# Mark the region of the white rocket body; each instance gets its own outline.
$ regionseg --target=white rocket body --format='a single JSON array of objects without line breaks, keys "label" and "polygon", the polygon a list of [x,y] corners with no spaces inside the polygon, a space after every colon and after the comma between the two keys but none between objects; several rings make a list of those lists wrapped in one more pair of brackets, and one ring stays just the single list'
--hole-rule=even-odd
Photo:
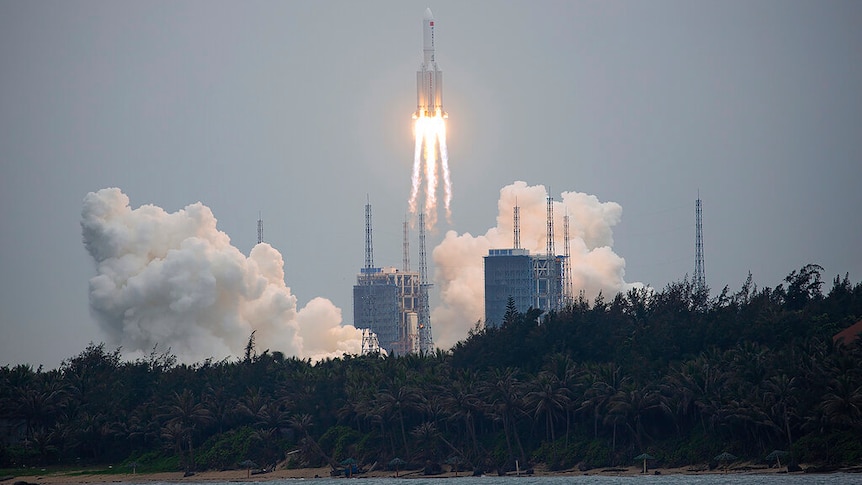
[{"label": "white rocket body", "polygon": [[417,110],[412,117],[417,118],[423,116],[432,117],[439,113],[444,118],[449,116],[443,111],[442,98],[442,73],[438,68],[435,57],[435,22],[430,7],[425,12],[423,19],[423,61],[417,74]]}]

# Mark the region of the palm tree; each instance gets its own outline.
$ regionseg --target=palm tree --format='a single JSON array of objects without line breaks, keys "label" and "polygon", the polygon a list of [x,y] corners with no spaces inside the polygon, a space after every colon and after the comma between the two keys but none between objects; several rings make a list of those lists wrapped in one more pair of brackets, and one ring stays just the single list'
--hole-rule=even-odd
[{"label": "palm tree", "polygon": [[[587,387],[585,394],[586,399],[582,405],[581,409],[592,409],[594,419],[594,437],[598,437],[598,423],[602,413],[608,412],[611,401],[621,389],[625,385],[631,380],[628,376],[623,376],[621,366],[609,363],[589,366],[582,378]],[[614,443],[616,434],[616,426],[619,420],[615,417],[611,420],[607,415],[601,420],[605,425],[609,422],[613,424]]]},{"label": "palm tree", "polygon": [[525,402],[527,409],[531,409],[537,423],[540,417],[544,414],[546,423],[546,437],[552,445],[552,451],[553,461],[556,462],[556,448],[555,423],[557,416],[567,410],[569,399],[567,389],[562,386],[555,375],[547,372],[540,372],[537,378],[532,385],[530,391],[525,396]]},{"label": "palm tree", "polygon": [[336,412],[340,422],[349,423],[353,423],[358,431],[362,434],[362,409],[363,401],[370,398],[370,391],[367,385],[363,383],[349,379],[345,386],[342,398],[342,403]]},{"label": "palm tree", "polygon": [[439,433],[434,423],[429,422],[425,422],[415,427],[410,433],[416,440],[420,450],[421,458],[426,461],[433,461],[437,459],[439,454],[438,443]]},{"label": "palm tree", "polygon": [[679,419],[689,416],[695,419],[699,419],[701,426],[705,431],[714,430],[719,420],[719,411],[724,400],[722,393],[726,387],[729,374],[723,370],[723,360],[721,356],[715,353],[704,353],[693,360],[687,361],[672,369],[665,379],[665,391],[671,395],[669,402],[676,402],[676,413]]},{"label": "palm tree", "polygon": [[303,414],[295,415],[290,418],[288,422],[290,426],[298,432],[302,436],[305,444],[314,451],[314,453],[323,458],[330,466],[334,471],[335,467],[335,461],[325,453],[310,433],[313,423],[312,417],[306,413]]},{"label": "palm tree", "polygon": [[[556,353],[551,355],[544,367],[544,370],[554,375],[565,392],[567,398],[565,403],[566,433],[565,447],[568,448],[571,420],[573,412],[579,408],[582,400],[576,396],[583,397],[583,392],[579,380],[579,370],[576,364],[569,355],[562,353]],[[582,304],[586,304],[584,300],[579,300]]]},{"label": "palm tree", "polygon": [[790,447],[793,443],[790,425],[790,420],[791,416],[795,416],[795,405],[797,401],[795,394],[797,381],[796,377],[789,377],[785,374],[770,377],[764,384],[766,395],[771,405],[771,410],[778,416],[780,416],[786,438]]},{"label": "palm tree", "polygon": [[276,437],[281,437],[281,430],[288,421],[289,413],[287,410],[286,401],[280,400],[276,401],[269,401],[259,410],[256,416],[257,420],[255,424],[259,429],[266,429],[273,430]]},{"label": "palm tree", "polygon": [[[173,445],[173,450],[180,458],[181,464],[186,461],[182,452],[182,444],[186,435],[186,429],[178,422],[169,422],[164,425],[161,432],[161,436],[164,441]],[[184,468],[188,469],[188,464]]]},{"label": "palm tree", "polygon": [[483,387],[484,400],[488,405],[490,415],[503,423],[504,432],[507,443],[510,459],[515,457],[512,445],[513,438],[518,448],[520,460],[526,463],[526,455],[522,446],[515,419],[516,415],[522,412],[522,386],[512,368],[500,369],[494,368],[490,373]]},{"label": "palm tree", "polygon": [[670,409],[663,397],[656,388],[648,387],[642,389],[634,386],[628,386],[612,397],[610,403],[610,414],[625,416],[627,427],[635,438],[637,446],[641,449],[645,448],[645,438],[650,438],[646,432],[644,424],[644,420],[648,418],[659,419],[666,415],[671,415]]},{"label": "palm tree", "polygon": [[851,375],[839,374],[827,383],[828,391],[822,398],[820,405],[829,423],[837,427],[844,426],[859,429],[862,422],[862,388]]},{"label": "palm tree", "polygon": [[476,375],[469,371],[463,371],[453,380],[451,386],[444,389],[444,401],[450,420],[463,422],[475,456],[479,456],[479,449],[476,431],[476,417],[481,414],[482,402],[474,390],[476,386]]},{"label": "palm tree", "polygon": [[397,418],[399,423],[405,451],[409,454],[409,447],[406,434],[404,413],[414,408],[418,401],[418,396],[414,390],[400,379],[396,378],[390,382],[388,387],[381,390],[378,394],[375,400],[376,404],[375,406],[383,416],[388,416],[391,418]]},{"label": "palm tree", "polygon": [[[183,433],[188,443],[189,459],[187,465],[191,471],[194,467],[194,458],[193,435],[197,425],[205,425],[213,421],[212,415],[203,403],[199,402],[190,390],[186,389],[181,393],[174,392],[172,401],[166,407],[163,416],[168,418],[167,423],[170,425],[174,424],[179,426],[179,430]],[[173,429],[171,433],[176,433],[177,429]]]},{"label": "palm tree", "polygon": [[99,459],[103,448],[106,443],[105,437],[106,431],[105,421],[108,419],[104,413],[97,413],[93,414],[86,411],[82,411],[76,415],[71,425],[72,438],[74,445],[78,447],[80,452],[86,453],[96,460]]},{"label": "palm tree", "polygon": [[25,387],[18,388],[14,399],[14,407],[19,415],[23,416],[26,420],[27,434],[32,434],[34,430],[50,426],[58,410],[63,407],[68,394],[64,384],[60,380],[41,381],[36,381]]},{"label": "palm tree", "polygon": [[222,386],[217,387],[209,386],[203,400],[203,402],[212,417],[213,421],[217,426],[220,434],[224,432],[225,426],[229,426],[234,411],[237,407],[235,399],[230,396],[226,389]]},{"label": "palm tree", "polygon": [[417,440],[421,453],[423,459],[429,461],[438,461],[442,455],[440,447],[440,441],[444,444],[461,459],[464,455],[463,452],[440,433],[435,423],[426,421],[411,430],[411,435]]},{"label": "palm tree", "polygon": [[264,412],[266,406],[269,400],[263,393],[259,386],[254,388],[248,388],[245,395],[238,402],[236,407],[237,413],[246,418],[247,422],[253,422],[257,421],[259,415]]}]

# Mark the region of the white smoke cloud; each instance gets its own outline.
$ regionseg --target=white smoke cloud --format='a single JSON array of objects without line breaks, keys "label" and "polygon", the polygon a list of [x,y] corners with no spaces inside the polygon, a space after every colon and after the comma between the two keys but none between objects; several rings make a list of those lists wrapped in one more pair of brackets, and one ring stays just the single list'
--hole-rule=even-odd
[{"label": "white smoke cloud", "polygon": [[[435,280],[440,289],[440,305],[433,310],[432,321],[435,343],[439,348],[448,348],[466,337],[468,331],[479,321],[484,319],[484,258],[490,248],[512,248],[514,239],[513,208],[517,204],[520,208],[520,247],[530,250],[531,254],[545,253],[547,246],[547,191],[543,185],[529,186],[524,182],[518,181],[501,189],[498,204],[497,225],[489,229],[484,235],[476,236],[449,231],[432,253],[436,269]],[[564,254],[563,218],[568,212],[572,284],[575,294],[582,291],[590,301],[601,291],[607,298],[641,284],[624,282],[625,260],[613,252],[613,228],[621,219],[622,207],[614,202],[600,202],[595,196],[577,192],[563,192],[561,201],[554,201],[555,254]]]},{"label": "white smoke cloud", "polygon": [[90,308],[111,343],[122,347],[131,356],[148,352],[157,344],[162,349],[169,347],[181,361],[196,362],[211,357],[216,359],[242,355],[249,335],[254,331],[258,347],[313,360],[340,356],[344,353],[358,354],[361,349],[361,332],[352,326],[342,326],[341,310],[324,298],[313,298],[304,308],[297,308],[297,299],[285,284],[282,255],[267,243],[257,244],[246,258],[216,226],[217,222],[210,209],[199,202],[171,214],[151,204],[131,210],[128,197],[115,187],[87,194],[84,200],[81,223],[85,247],[97,263],[97,275],[90,279]]}]

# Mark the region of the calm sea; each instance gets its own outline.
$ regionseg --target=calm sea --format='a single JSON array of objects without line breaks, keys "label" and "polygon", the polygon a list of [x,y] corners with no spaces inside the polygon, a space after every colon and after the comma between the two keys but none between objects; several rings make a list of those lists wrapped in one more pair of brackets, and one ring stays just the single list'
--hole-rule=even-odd
[{"label": "calm sea", "polygon": [[[549,485],[594,484],[604,485],[663,484],[677,484],[714,485],[720,484],[743,485],[847,485],[862,484],[862,474],[850,474],[839,473],[831,474],[788,475],[782,474],[756,475],[729,474],[725,475],[653,475],[616,477],[594,476],[540,477],[499,477],[495,476],[481,477],[446,478],[415,478],[405,479],[383,478],[368,478],[356,479],[363,485]],[[333,485],[335,480],[341,481],[346,479],[296,479],[259,482],[271,485],[296,485],[300,482],[304,485]],[[236,485],[236,482],[182,482],[186,484],[215,485]]]}]

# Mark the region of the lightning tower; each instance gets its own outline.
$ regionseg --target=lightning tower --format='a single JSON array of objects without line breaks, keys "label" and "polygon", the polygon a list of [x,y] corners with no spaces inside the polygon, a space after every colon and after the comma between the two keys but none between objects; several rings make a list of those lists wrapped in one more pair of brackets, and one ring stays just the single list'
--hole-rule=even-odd
[{"label": "lightning tower", "polygon": [[554,245],[554,231],[553,208],[553,197],[549,195],[547,198],[547,241],[546,248],[547,256],[549,259],[553,257],[555,252]]},{"label": "lightning tower", "polygon": [[263,241],[263,222],[261,213],[259,211],[259,218],[257,222],[257,244],[261,244]]},{"label": "lightning tower", "polygon": [[420,353],[427,353],[433,350],[433,341],[431,329],[429,297],[428,296],[429,290],[432,285],[428,281],[428,275],[426,251],[425,224],[425,216],[424,212],[420,212],[419,217],[419,254],[420,302],[418,316],[419,332],[419,349]]},{"label": "lightning tower", "polygon": [[[554,291],[556,286],[550,283],[554,280],[554,271],[556,264],[554,226],[554,219],[553,208],[554,198],[548,194],[547,201],[547,242],[546,246],[547,275],[548,281],[547,286],[548,308],[554,310],[560,308],[560,291]],[[550,193],[550,186],[547,191]]]},{"label": "lightning tower", "polygon": [[563,286],[564,284],[563,299],[564,305],[567,307],[571,306],[573,302],[573,292],[571,275],[569,231],[569,216],[567,211],[563,219],[564,227],[564,252],[563,275]]},{"label": "lightning tower", "polygon": [[370,197],[367,197],[367,202],[365,206],[365,268],[370,270],[373,266],[373,255],[372,232],[372,214],[370,201]]},{"label": "lightning tower", "polygon": [[377,312],[375,306],[375,296],[374,291],[370,288],[373,283],[374,266],[373,261],[372,216],[372,211],[370,201],[370,197],[367,197],[367,202],[365,206],[365,265],[362,271],[359,280],[359,284],[365,289],[362,292],[362,297],[364,301],[362,307],[362,321],[369,326],[362,330],[362,354],[365,355],[379,352],[380,348],[378,339],[375,330],[375,320],[377,317]]},{"label": "lightning tower", "polygon": [[520,209],[516,200],[514,208],[513,221],[513,233],[514,231],[513,240],[513,249],[520,249]]},{"label": "lightning tower", "polygon": [[704,290],[706,285],[705,278],[704,253],[703,243],[702,222],[702,202],[698,193],[695,209],[696,215],[696,230],[695,253],[694,288],[695,292],[699,294]]},{"label": "lightning tower", "polygon": [[409,222],[405,217],[405,221],[403,223],[403,241],[402,246],[403,250],[402,261],[402,269],[405,273],[410,271],[409,243]]}]

